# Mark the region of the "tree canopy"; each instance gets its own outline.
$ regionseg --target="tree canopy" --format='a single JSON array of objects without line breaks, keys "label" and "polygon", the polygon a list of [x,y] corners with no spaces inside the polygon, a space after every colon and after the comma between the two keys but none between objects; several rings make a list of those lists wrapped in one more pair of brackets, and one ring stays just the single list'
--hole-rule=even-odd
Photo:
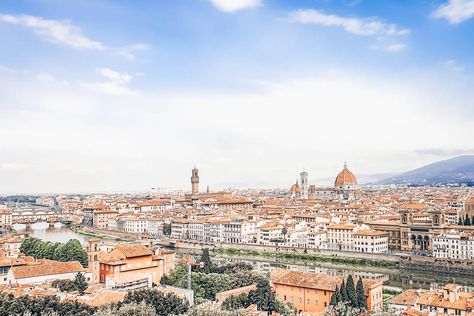
[{"label": "tree canopy", "polygon": [[72,239],[64,244],[59,242],[53,243],[49,241],[43,241],[37,238],[31,237],[27,237],[22,243],[19,250],[26,255],[31,256],[37,259],[42,259],[42,258],[64,262],[71,261],[79,261],[84,268],[88,266],[87,252],[82,247],[78,239]]},{"label": "tree canopy", "polygon": [[148,305],[153,307],[157,316],[167,316],[172,314],[177,315],[185,313],[188,310],[189,306],[187,301],[182,299],[171,293],[164,294],[164,293],[158,290],[154,289],[142,289],[127,293],[123,302],[124,304],[131,303],[139,303],[143,302]]},{"label": "tree canopy", "polygon": [[356,288],[354,285],[354,281],[352,275],[349,275],[345,283],[343,280],[339,288],[336,287],[335,291],[332,295],[330,302],[330,306],[334,307],[339,306],[342,304],[352,308],[356,308],[362,310],[366,309],[366,301],[365,292],[363,286],[362,279],[359,277]]},{"label": "tree canopy", "polygon": [[80,273],[77,273],[73,282],[74,288],[78,291],[80,295],[83,295],[85,291],[88,287],[88,283],[86,281],[84,274],[79,272]]},{"label": "tree canopy", "polygon": [[96,308],[76,302],[60,302],[59,298],[55,296],[46,296],[37,298],[29,296],[23,296],[16,298],[11,294],[0,293],[0,316],[23,315],[39,316],[46,315],[73,316],[90,316],[95,312]]}]

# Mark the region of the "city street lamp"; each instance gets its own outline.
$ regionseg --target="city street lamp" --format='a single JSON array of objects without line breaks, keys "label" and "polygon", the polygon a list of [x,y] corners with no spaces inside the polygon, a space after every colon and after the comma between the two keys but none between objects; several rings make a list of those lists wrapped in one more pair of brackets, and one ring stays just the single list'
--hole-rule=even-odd
[{"label": "city street lamp", "polygon": [[192,278],[192,268],[193,266],[200,267],[202,267],[201,268],[205,266],[204,262],[195,263],[190,261],[187,262],[188,270],[188,290],[191,290]]}]

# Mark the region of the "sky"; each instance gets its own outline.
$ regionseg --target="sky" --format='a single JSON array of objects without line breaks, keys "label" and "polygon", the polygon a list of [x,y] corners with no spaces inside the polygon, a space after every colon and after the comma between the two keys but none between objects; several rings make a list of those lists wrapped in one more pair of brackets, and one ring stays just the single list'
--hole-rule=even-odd
[{"label": "sky", "polygon": [[191,170],[195,165],[200,171],[202,191],[208,185],[213,189],[228,187],[289,187],[304,168],[309,174],[309,183],[319,184],[320,179],[335,177],[346,162],[355,175],[402,172],[439,160],[474,152],[474,0],[384,0],[139,0],[1,0],[0,7],[0,193],[88,192],[163,189],[190,189]]}]

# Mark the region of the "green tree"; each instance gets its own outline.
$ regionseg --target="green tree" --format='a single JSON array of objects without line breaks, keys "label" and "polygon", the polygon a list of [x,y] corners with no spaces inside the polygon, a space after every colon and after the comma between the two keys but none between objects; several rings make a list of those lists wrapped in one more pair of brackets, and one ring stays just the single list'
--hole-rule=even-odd
[{"label": "green tree", "polygon": [[461,216],[459,216],[458,223],[458,225],[462,226],[463,225],[463,221]]},{"label": "green tree", "polygon": [[139,303],[132,303],[124,304],[120,307],[118,311],[117,316],[156,316],[156,312],[152,305],[151,307],[143,301]]},{"label": "green tree", "polygon": [[271,314],[272,312],[276,311],[276,300],[275,295],[270,285],[270,283],[266,280],[262,280],[256,285],[256,289],[249,292],[249,299],[252,304],[256,304],[259,310],[266,311]]},{"label": "green tree", "polygon": [[248,293],[242,293],[236,296],[231,296],[224,300],[223,305],[222,303],[222,308],[226,310],[237,310],[241,309],[246,308],[250,305],[250,302]]},{"label": "green tree", "polygon": [[87,253],[82,247],[79,241],[76,239],[69,240],[66,244],[46,242],[36,238],[28,237],[22,243],[19,250],[26,255],[31,256],[37,259],[44,258],[65,262],[70,261],[79,261],[86,268],[88,264],[87,257]]},{"label": "green tree", "polygon": [[190,309],[186,315],[189,316],[242,316],[246,315],[243,312],[235,310],[219,310],[209,309],[208,307],[201,305],[195,305]]},{"label": "green tree", "polygon": [[138,303],[143,302],[148,305],[153,307],[157,316],[179,315],[185,313],[188,309],[188,305],[187,301],[182,299],[171,293],[165,294],[155,289],[141,289],[132,292],[128,292],[123,302],[124,304],[131,303]]},{"label": "green tree", "polygon": [[340,293],[339,295],[339,289],[337,285],[336,286],[335,290],[331,297],[330,304],[332,306],[336,306],[340,300],[339,297]]},{"label": "green tree", "polygon": [[202,253],[199,262],[202,262],[204,265],[204,267],[199,268],[199,270],[204,272],[209,273],[211,270],[213,265],[211,260],[209,250],[208,248],[204,248],[202,251]]},{"label": "green tree", "polygon": [[344,280],[343,280],[340,287],[340,293],[341,298],[340,302],[348,302],[349,300],[346,289],[346,286]]},{"label": "green tree", "polygon": [[62,250],[62,254],[61,259],[64,259],[59,261],[79,261],[83,267],[87,267],[88,265],[87,253],[85,251],[82,247],[80,243],[77,239],[70,239],[64,246]]},{"label": "green tree", "polygon": [[352,275],[349,275],[346,281],[346,291],[348,299],[349,302],[351,306],[356,307],[358,306],[357,301],[356,292],[354,283]]},{"label": "green tree", "polygon": [[57,288],[61,291],[66,292],[70,292],[76,290],[74,281],[65,279],[66,280],[59,279],[58,280],[54,280],[51,285],[53,286],[51,287]]},{"label": "green tree", "polygon": [[362,311],[358,308],[353,307],[347,302],[341,302],[334,306],[329,306],[324,313],[323,316],[360,316]]},{"label": "green tree", "polygon": [[56,250],[63,245],[59,242],[57,242],[53,244],[46,255],[46,258],[52,260],[54,260],[56,257],[55,258]]},{"label": "green tree", "polygon": [[170,236],[171,234],[171,230],[172,228],[171,223],[164,223],[163,226],[163,235],[166,236]]},{"label": "green tree", "polygon": [[74,282],[74,286],[77,291],[78,291],[80,295],[83,295],[88,286],[88,284],[85,278],[84,274],[79,272],[80,273],[77,273],[73,282]]},{"label": "green tree", "polygon": [[359,279],[357,283],[356,292],[356,294],[358,306],[360,309],[366,309],[366,299],[365,292],[363,286],[362,278],[359,277]]},{"label": "green tree", "polygon": [[10,294],[0,293],[0,316],[22,315],[41,316],[46,315],[73,316],[87,316],[91,315],[95,312],[96,308],[92,307],[76,302],[66,301],[68,302],[60,302],[58,296],[46,296],[37,298],[29,296],[24,296],[16,298]]},{"label": "green tree", "polygon": [[49,241],[45,242],[42,242],[38,247],[37,258],[47,258],[47,255],[50,251],[52,247],[53,243]]},{"label": "green tree", "polygon": [[464,217],[464,226],[471,226],[471,220],[466,214],[466,217]]},{"label": "green tree", "polygon": [[286,236],[288,232],[288,230],[286,226],[285,225],[282,229],[282,232],[281,232],[283,236],[284,242],[286,242]]}]

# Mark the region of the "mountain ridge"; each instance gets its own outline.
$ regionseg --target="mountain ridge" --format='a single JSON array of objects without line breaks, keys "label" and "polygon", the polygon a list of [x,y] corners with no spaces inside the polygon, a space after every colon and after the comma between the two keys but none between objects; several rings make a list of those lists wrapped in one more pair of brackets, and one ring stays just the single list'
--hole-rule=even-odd
[{"label": "mountain ridge", "polygon": [[418,168],[393,176],[375,182],[372,184],[395,184],[418,185],[432,185],[443,184],[466,183],[474,183],[474,155],[462,155],[456,157],[431,163],[422,167]]}]

